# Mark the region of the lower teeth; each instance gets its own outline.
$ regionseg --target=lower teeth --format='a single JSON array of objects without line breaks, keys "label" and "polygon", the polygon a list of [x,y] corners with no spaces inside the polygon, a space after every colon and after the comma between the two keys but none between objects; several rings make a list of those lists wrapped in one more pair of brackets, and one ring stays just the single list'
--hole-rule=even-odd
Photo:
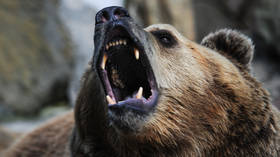
[{"label": "lower teeth", "polygon": [[138,99],[141,99],[142,97],[143,92],[143,88],[141,87],[140,87],[136,95],[137,100]]}]

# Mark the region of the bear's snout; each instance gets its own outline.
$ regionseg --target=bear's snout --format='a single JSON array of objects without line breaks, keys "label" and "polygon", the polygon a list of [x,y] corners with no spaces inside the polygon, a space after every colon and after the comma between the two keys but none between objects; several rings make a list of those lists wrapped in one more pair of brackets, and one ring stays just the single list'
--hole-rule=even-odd
[{"label": "bear's snout", "polygon": [[113,7],[108,7],[101,10],[96,14],[96,16],[95,21],[96,19],[96,24],[105,23],[105,22],[114,21],[119,19],[123,17],[129,17],[130,19],[130,15],[129,15],[127,10],[125,8],[116,6],[111,6]]}]

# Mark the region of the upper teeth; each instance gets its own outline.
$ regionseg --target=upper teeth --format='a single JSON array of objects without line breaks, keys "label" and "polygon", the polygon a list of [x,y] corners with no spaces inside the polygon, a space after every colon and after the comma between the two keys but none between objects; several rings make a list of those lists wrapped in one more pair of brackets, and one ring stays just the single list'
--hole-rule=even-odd
[{"label": "upper teeth", "polygon": [[105,53],[102,60],[101,66],[103,70],[105,69],[107,58],[108,58],[106,53]]},{"label": "upper teeth", "polygon": [[[108,57],[106,53],[107,52],[104,52],[104,56],[103,56],[101,64],[101,67],[104,71]],[[139,57],[140,53],[139,55],[139,50],[136,48],[134,48],[134,53],[136,60],[138,60],[140,56]]]},{"label": "upper teeth", "polygon": [[127,41],[125,40],[117,40],[119,41],[110,42],[107,44],[106,45],[106,50],[107,50],[111,47],[121,45],[126,45],[127,43]]},{"label": "upper teeth", "polygon": [[139,58],[139,51],[136,47],[134,50],[134,54],[137,61]]}]

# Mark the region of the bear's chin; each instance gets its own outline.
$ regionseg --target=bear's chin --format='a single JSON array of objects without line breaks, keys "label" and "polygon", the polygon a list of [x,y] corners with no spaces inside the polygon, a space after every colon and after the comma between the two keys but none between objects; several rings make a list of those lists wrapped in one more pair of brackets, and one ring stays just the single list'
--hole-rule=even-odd
[{"label": "bear's chin", "polygon": [[119,133],[128,134],[135,134],[141,131],[143,127],[147,121],[150,114],[152,114],[152,112],[144,112],[137,110],[132,109],[128,107],[122,106],[123,107],[118,107],[109,109],[108,114],[109,121],[109,125],[116,129]]}]

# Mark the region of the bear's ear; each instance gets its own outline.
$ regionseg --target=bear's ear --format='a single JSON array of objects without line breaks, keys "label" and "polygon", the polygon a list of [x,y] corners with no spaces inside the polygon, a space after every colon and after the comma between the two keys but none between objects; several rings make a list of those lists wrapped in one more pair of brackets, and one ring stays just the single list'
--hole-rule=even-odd
[{"label": "bear's ear", "polygon": [[251,61],[253,57],[254,50],[254,46],[250,38],[249,38],[240,32],[228,29],[223,29],[213,33],[211,33],[205,37],[204,38],[201,43],[202,45],[214,50],[220,53],[228,58],[228,59],[237,61],[240,64],[246,68],[249,69]]}]

